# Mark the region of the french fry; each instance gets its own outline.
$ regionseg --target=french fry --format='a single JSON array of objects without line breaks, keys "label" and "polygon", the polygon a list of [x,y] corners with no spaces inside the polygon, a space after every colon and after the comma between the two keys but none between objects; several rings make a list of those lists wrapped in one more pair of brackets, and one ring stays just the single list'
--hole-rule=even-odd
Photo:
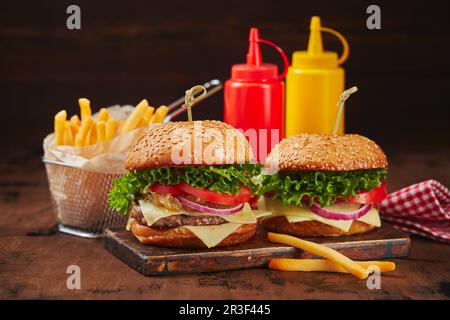
[{"label": "french fry", "polygon": [[138,127],[144,127],[148,126],[152,117],[153,113],[155,109],[156,108],[152,107],[149,106],[146,111],[139,124]]},{"label": "french fry", "polygon": [[83,122],[82,123],[75,138],[75,146],[84,146],[85,144],[87,134],[91,127],[93,122],[92,118],[89,117]]},{"label": "french fry", "polygon": [[144,119],[147,123],[148,124],[155,110],[155,108],[150,106],[149,106],[146,111],[143,118],[144,118]]},{"label": "french fry", "polygon": [[105,141],[105,137],[106,131],[105,132],[106,126],[106,122],[103,120],[101,120],[96,122],[96,126],[97,140],[98,143],[101,143]]},{"label": "french fry", "polygon": [[81,124],[81,121],[79,117],[77,116],[79,115],[74,114],[76,115],[74,115],[70,118],[70,122],[74,125],[78,126],[78,128]]},{"label": "french fry", "polygon": [[78,100],[79,104],[81,117],[81,121],[85,123],[86,119],[91,118],[92,113],[89,100],[85,98],[81,98]]},{"label": "french fry", "polygon": [[65,124],[67,117],[67,112],[64,110],[62,110],[56,114],[54,118],[54,123],[55,141],[55,145],[63,145],[64,143]]},{"label": "french fry", "polygon": [[[73,115],[70,119],[70,126],[72,133],[73,138],[75,139],[76,135],[77,134],[81,124],[81,122],[78,116],[79,115]],[[67,126],[67,121],[66,124]]]},{"label": "french fry", "polygon": [[309,252],[315,255],[320,256],[329,260],[333,261],[341,266],[350,273],[357,277],[359,279],[366,279],[369,274],[367,270],[352,260],[335,250],[325,246],[312,242],[304,240],[288,235],[269,232],[268,235],[268,239],[273,242],[289,245]]},{"label": "french fry", "polygon": [[109,114],[106,108],[101,108],[98,114],[97,119],[99,121],[103,121],[101,120],[105,121],[108,120],[109,116]]},{"label": "french fry", "polygon": [[96,122],[94,121],[93,120],[89,130],[85,140],[85,146],[87,146],[95,144],[97,142],[96,127]]},{"label": "french fry", "polygon": [[143,99],[135,108],[131,114],[130,114],[125,123],[121,129],[120,134],[123,135],[136,128],[137,128],[139,123],[141,119],[144,115],[149,105],[147,100]]},{"label": "french fry", "polygon": [[[316,271],[329,272],[348,273],[348,271],[340,265],[332,261],[323,259],[295,259],[279,258],[275,258],[270,260],[269,264],[269,268],[282,271]],[[356,261],[354,262],[366,269],[373,265],[378,267],[380,270],[380,272],[387,272],[394,271],[396,266],[395,263],[386,261]]]},{"label": "french fry", "polygon": [[147,125],[145,120],[143,119],[145,118],[141,118],[141,119],[138,124],[137,127],[138,128],[146,127]]},{"label": "french fry", "polygon": [[394,262],[386,261],[356,261],[356,263],[363,267],[367,269],[372,266],[374,265],[378,267],[380,270],[380,272],[386,272],[395,271],[396,269],[396,265]]},{"label": "french fry", "polygon": [[106,121],[105,128],[105,141],[109,141],[113,139],[115,136],[118,125],[118,121],[112,118],[110,118]]},{"label": "french fry", "polygon": [[64,134],[63,144],[66,145],[73,145],[74,143],[73,133],[72,130],[72,126],[71,122],[67,120],[65,123]]},{"label": "french fry", "polygon": [[88,130],[84,141],[83,144],[83,146],[88,146],[90,145],[91,137],[91,129],[93,124],[92,123]]},{"label": "french fry", "polygon": [[69,121],[70,122],[66,122],[66,126],[67,124],[68,123],[72,132],[72,135],[75,140],[75,138],[76,136],[80,127],[79,125],[75,125],[71,122]]},{"label": "french fry", "polygon": [[169,109],[167,106],[163,105],[161,105],[155,112],[152,117],[149,123],[149,124],[154,123],[159,123],[163,122],[164,119],[168,113]]},{"label": "french fry", "polygon": [[83,146],[89,146],[89,143],[91,139],[90,137],[91,133],[91,130],[89,129],[86,135],[85,140],[83,143]]}]

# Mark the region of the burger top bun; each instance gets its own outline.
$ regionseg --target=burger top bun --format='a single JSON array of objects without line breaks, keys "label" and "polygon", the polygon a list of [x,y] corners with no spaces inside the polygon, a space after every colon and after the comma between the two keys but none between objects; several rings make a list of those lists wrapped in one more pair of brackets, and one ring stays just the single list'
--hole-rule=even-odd
[{"label": "burger top bun", "polygon": [[380,147],[373,141],[363,136],[355,134],[336,135],[322,134],[300,134],[282,140],[272,151],[268,156],[266,162],[266,166],[286,171],[349,171],[363,169],[369,169],[386,168],[388,164],[386,156]]},{"label": "burger top bun", "polygon": [[252,160],[253,156],[252,152],[244,136],[241,132],[229,125],[220,121],[206,121],[176,122],[171,122],[164,124],[155,124],[150,126],[145,132],[142,137],[135,142],[131,147],[125,164],[127,170],[134,170],[167,166],[206,165],[215,165],[244,163]]}]

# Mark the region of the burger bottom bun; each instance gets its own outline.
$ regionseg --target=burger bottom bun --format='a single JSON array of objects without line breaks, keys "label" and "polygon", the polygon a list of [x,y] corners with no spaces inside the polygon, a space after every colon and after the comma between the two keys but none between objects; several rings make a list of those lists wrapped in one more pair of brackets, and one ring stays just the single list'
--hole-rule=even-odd
[{"label": "burger bottom bun", "polygon": [[[132,219],[130,223],[131,230],[135,237],[143,244],[156,246],[167,247],[199,248],[207,248],[203,242],[194,234],[189,230],[184,227],[171,228],[163,230],[149,227],[142,224],[137,220]],[[243,224],[235,231],[219,243],[216,247],[221,246],[230,246],[244,242],[250,239],[256,233],[256,224]]]},{"label": "burger bottom bun", "polygon": [[364,233],[372,230],[376,227],[359,221],[354,220],[349,230],[346,232],[342,230],[322,223],[317,221],[307,221],[291,223],[287,220],[285,216],[277,216],[275,217],[267,218],[262,220],[262,224],[267,230],[279,233],[282,233],[300,237],[309,237],[332,236],[350,235]]}]

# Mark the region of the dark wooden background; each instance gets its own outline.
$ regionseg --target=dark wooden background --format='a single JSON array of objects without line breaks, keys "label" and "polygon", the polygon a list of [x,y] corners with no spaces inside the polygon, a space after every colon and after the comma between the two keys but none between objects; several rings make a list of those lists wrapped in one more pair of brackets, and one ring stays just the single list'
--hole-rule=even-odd
[{"label": "dark wooden background", "polygon": [[[213,78],[225,79],[229,77],[231,64],[244,61],[247,45],[248,27],[259,26],[263,37],[278,43],[291,57],[292,51],[306,48],[310,15],[321,15],[324,25],[340,30],[349,40],[351,51],[350,59],[344,66],[347,73],[347,86],[357,85],[361,91],[352,97],[346,119],[348,131],[358,132],[369,136],[384,146],[429,146],[448,149],[449,130],[450,48],[449,41],[450,1],[428,1],[424,2],[402,1],[376,2],[381,6],[382,30],[369,31],[365,25],[369,1],[200,1],[0,1],[0,23],[1,145],[3,152],[26,149],[40,156],[42,138],[52,130],[53,114],[64,107],[71,113],[77,111],[77,97],[89,97],[95,108],[115,104],[136,103],[145,96],[154,105],[167,103],[181,95],[185,89]],[[222,119],[223,97],[222,92],[194,111],[195,118]],[[66,28],[66,6],[78,3],[82,12],[82,30],[72,32]],[[341,50],[335,39],[325,36],[325,47],[334,50]],[[263,49],[265,60],[280,62],[279,57],[269,49]]]}]

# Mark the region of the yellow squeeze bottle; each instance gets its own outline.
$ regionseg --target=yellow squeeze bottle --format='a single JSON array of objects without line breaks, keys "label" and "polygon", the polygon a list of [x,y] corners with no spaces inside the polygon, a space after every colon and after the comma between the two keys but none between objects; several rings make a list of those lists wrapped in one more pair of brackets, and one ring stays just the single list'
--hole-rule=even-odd
[{"label": "yellow squeeze bottle", "polygon": [[[321,26],[320,17],[313,16],[311,20],[308,47],[307,51],[297,51],[293,53],[292,64],[289,68],[286,79],[286,94],[285,127],[287,137],[300,133],[332,133],[338,111],[337,103],[340,95],[344,90],[344,70],[339,66],[348,58],[349,48],[346,39],[337,31]],[[323,51],[321,31],[331,33],[341,41],[343,48],[343,53],[339,58],[335,52]],[[342,115],[337,133],[344,134],[344,118]]]}]

